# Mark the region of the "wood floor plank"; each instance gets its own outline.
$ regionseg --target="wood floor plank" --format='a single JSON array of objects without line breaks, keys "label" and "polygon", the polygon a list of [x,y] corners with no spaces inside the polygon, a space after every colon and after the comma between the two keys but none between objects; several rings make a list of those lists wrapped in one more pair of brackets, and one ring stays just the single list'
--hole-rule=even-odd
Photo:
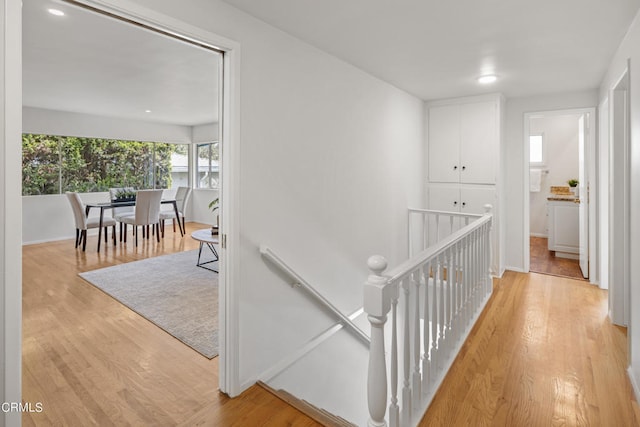
[{"label": "wood floor plank", "polygon": [[[75,249],[72,240],[23,247],[23,401],[43,403],[44,412],[23,414],[23,426],[77,425],[127,425],[314,426],[318,423],[256,386],[232,400],[217,391],[218,361],[207,359],[79,277],[80,272],[196,248],[199,243],[168,231],[160,244],[144,241],[136,250],[134,245],[108,245],[98,255],[90,237],[86,253]],[[626,329],[611,325],[607,315],[607,293],[582,281],[543,275],[507,272],[502,280],[495,280],[493,297],[458,356],[420,425],[429,426],[541,426],[558,425],[639,426],[640,412],[626,373],[627,356]],[[204,225],[189,223],[187,233]]]},{"label": "wood floor plank", "polygon": [[185,238],[168,230],[160,243],[144,240],[137,249],[131,244],[104,245],[100,254],[95,252],[95,238],[89,237],[86,253],[74,248],[73,240],[23,246],[23,401],[28,402],[42,402],[44,410],[39,413],[23,413],[24,426],[151,425],[279,425],[311,426],[316,424],[302,413],[281,403],[260,388],[233,400],[218,392],[218,358],[209,360],[78,276],[81,272],[197,248],[199,243],[189,237],[193,230],[207,227],[202,224],[188,223]]},{"label": "wood floor plank", "polygon": [[607,292],[583,281],[544,275],[507,272],[502,279],[494,281],[494,295],[434,398],[420,425],[427,426],[487,425],[494,426],[542,426],[559,425],[640,426],[639,411],[626,373],[627,357],[626,330],[611,324],[607,316]]}]

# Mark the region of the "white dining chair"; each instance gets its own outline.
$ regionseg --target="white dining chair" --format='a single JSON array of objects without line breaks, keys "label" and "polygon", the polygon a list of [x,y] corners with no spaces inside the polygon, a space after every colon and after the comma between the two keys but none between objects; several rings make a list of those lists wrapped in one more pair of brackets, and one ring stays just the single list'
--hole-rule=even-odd
[{"label": "white dining chair", "polygon": [[171,219],[173,223],[173,228],[174,234],[176,231],[176,219],[182,222],[182,230],[185,230],[185,214],[191,193],[191,187],[181,187],[183,186],[177,188],[175,199],[177,204],[178,210],[178,218],[176,218],[176,214],[174,209],[161,211],[160,216],[161,227],[163,236],[164,236],[164,223],[166,219]]},{"label": "white dining chair", "polygon": [[[71,205],[74,217],[76,228],[76,236],[75,245],[76,249],[82,242],[82,250],[86,251],[87,229],[99,228],[99,218],[87,218],[85,207],[78,193],[76,192],[65,192]],[[116,221],[112,218],[107,217],[103,219],[103,225],[105,233],[105,243],[108,241],[107,234],[108,227],[113,227],[112,234],[114,245],[116,244]]]},{"label": "white dining chair", "polygon": [[[136,194],[136,201],[134,213],[129,215],[124,215],[120,217],[120,221],[124,223],[133,225],[135,237],[135,245],[138,246],[138,226],[143,226],[143,238],[144,236],[146,227],[146,237],[149,238],[149,226],[153,225],[158,242],[160,241],[160,220],[159,218],[161,201],[163,190],[139,190]],[[123,240],[126,242],[126,232]]]}]

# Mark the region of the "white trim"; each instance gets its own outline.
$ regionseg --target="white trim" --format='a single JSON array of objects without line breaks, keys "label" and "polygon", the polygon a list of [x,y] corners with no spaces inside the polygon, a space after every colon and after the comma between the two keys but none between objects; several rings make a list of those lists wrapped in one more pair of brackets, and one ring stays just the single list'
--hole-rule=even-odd
[{"label": "white trim", "polygon": [[505,269],[507,271],[512,271],[522,273],[528,273],[528,271],[524,271],[524,269],[517,267],[510,266],[506,266]]},{"label": "white trim", "polygon": [[[273,366],[257,376],[258,380],[267,383],[278,376],[303,357],[345,327],[342,322],[338,322],[313,338],[306,344],[294,352],[273,365]],[[351,322],[359,316],[364,313],[364,309],[360,308],[347,316]]]},{"label": "white trim", "polygon": [[223,163],[229,166],[221,169],[222,193],[221,204],[222,216],[226,219],[221,224],[221,234],[226,235],[226,249],[220,248],[221,260],[220,266],[219,325],[220,336],[219,385],[220,390],[233,397],[239,394],[245,388],[239,384],[239,316],[239,290],[230,284],[236,282],[239,275],[239,265],[238,250],[239,243],[238,218],[239,207],[240,131],[240,47],[239,43],[139,5],[128,0],[74,0],[78,3],[89,6],[157,29],[167,33],[174,34],[224,51],[224,81],[222,90],[224,107],[221,121],[222,135],[227,147],[222,156]]},{"label": "white trim", "polygon": [[[611,321],[615,324],[629,327],[630,311],[629,303],[630,299],[630,224],[630,158],[631,153],[630,124],[630,110],[629,87],[630,65],[628,60],[624,71],[609,90],[609,222],[609,263],[608,267],[609,299],[609,312]],[[620,131],[618,124],[620,117],[616,112],[620,107],[621,95],[624,111],[623,130],[623,145],[616,144],[616,135]],[[621,221],[618,217],[620,212],[624,213]],[[632,336],[629,329],[628,336]]]},{"label": "white trim", "polygon": [[[3,10],[1,26],[2,42],[2,69],[0,73],[2,100],[0,123],[0,165],[0,253],[2,257],[0,261],[0,299],[3,311],[2,322],[2,341],[0,351],[2,351],[2,370],[3,388],[1,393],[4,402],[21,402],[22,394],[22,321],[22,255],[21,246],[22,214],[21,191],[21,143],[22,113],[22,37],[21,0],[4,0],[2,6]],[[0,414],[0,426],[21,426],[21,415],[18,411]]]},{"label": "white trim", "polygon": [[548,234],[540,233],[530,233],[530,237],[537,237],[544,238],[548,238]]},{"label": "white trim", "polygon": [[640,395],[640,388],[638,384],[638,382],[635,376],[631,367],[630,365],[627,369],[627,374],[631,384],[634,393],[634,397],[636,401]]}]

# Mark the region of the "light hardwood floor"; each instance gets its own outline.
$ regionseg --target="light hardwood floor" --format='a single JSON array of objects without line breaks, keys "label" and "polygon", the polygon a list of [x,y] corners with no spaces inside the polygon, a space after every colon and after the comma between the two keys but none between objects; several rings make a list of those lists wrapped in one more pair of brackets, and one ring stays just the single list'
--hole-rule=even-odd
[{"label": "light hardwood floor", "polygon": [[85,253],[74,248],[73,240],[25,246],[23,252],[23,402],[42,402],[42,413],[24,413],[23,426],[153,425],[157,426],[194,425],[245,426],[312,426],[318,424],[259,387],[250,389],[237,399],[230,399],[218,391],[218,358],[209,360],[80,278],[77,273],[159,255],[197,248],[199,244],[188,236],[192,230],[207,227],[201,224],[187,223],[187,235],[182,239],[168,228],[159,245],[153,240],[141,242],[137,250],[133,244],[102,244],[101,253],[96,253],[96,237],[89,237]]},{"label": "light hardwood floor", "polygon": [[627,365],[626,329],[612,325],[607,316],[607,293],[584,281],[533,273],[529,274],[506,272],[503,278],[494,282],[494,295],[441,386],[421,424],[427,426],[637,426],[640,420],[638,408],[625,370]]},{"label": "light hardwood floor", "polygon": [[[262,389],[252,388],[237,399],[230,399],[217,391],[217,359],[208,360],[77,276],[79,272],[198,247],[188,235],[181,239],[168,229],[165,238],[160,244],[145,242],[136,250],[133,245],[108,246],[99,255],[95,251],[95,237],[89,238],[86,254],[74,249],[72,241],[25,246],[23,252],[23,398],[25,402],[43,402],[44,412],[23,415],[24,426],[66,425],[70,426],[111,425],[312,426],[315,422]],[[626,331],[611,325],[607,317],[607,294],[586,282],[544,275],[507,272],[503,279],[495,281],[495,292],[486,310],[441,387],[421,425],[428,426],[541,426],[559,425],[639,426],[640,415],[626,375]],[[200,224],[187,224],[188,232],[204,226]]]}]

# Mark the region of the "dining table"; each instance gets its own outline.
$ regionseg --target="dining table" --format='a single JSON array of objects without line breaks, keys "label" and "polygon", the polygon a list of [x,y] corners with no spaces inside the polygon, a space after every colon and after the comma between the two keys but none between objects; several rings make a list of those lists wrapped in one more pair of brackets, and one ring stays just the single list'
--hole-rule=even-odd
[{"label": "dining table", "polygon": [[[100,252],[101,237],[103,226],[104,210],[122,207],[128,207],[135,206],[136,202],[134,198],[133,200],[125,200],[123,201],[113,200],[109,202],[98,202],[85,204],[86,215],[88,216],[91,209],[94,208],[100,209],[98,235],[97,252]],[[180,218],[176,199],[162,199],[160,204],[172,204],[174,209],[181,236],[184,236],[184,232]],[[114,246],[115,244],[115,238],[114,240]]]}]

